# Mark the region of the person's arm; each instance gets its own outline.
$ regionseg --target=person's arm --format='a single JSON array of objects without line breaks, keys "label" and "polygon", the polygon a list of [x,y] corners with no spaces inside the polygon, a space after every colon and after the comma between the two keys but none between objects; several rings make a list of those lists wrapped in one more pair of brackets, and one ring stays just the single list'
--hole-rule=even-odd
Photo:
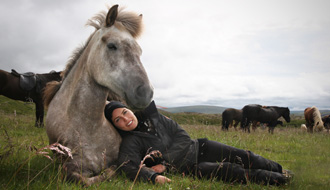
[{"label": "person's arm", "polygon": [[172,143],[170,147],[169,146],[166,152],[167,153],[163,153],[163,156],[166,161],[171,164],[174,163],[174,164],[181,161],[187,152],[189,147],[191,143],[191,139],[187,132],[177,123],[171,119],[170,119],[166,117],[161,114],[159,114],[159,119],[161,123],[162,123],[172,139]]},{"label": "person's arm", "polygon": [[119,167],[126,175],[128,177],[133,180],[137,177],[137,179],[142,179],[146,181],[152,181],[154,184],[158,174],[153,169],[146,167],[141,167],[141,169],[140,170],[141,159],[144,155],[141,154],[143,145],[139,141],[138,137],[132,136],[128,136],[123,139],[121,146],[118,159]]}]

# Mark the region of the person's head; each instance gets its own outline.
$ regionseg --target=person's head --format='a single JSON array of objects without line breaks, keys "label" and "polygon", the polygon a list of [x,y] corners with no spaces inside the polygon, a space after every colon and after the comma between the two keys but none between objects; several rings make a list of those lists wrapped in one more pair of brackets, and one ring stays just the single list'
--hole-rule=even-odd
[{"label": "person's head", "polygon": [[131,131],[135,129],[137,127],[138,123],[137,117],[135,115],[132,111],[128,109],[125,105],[120,102],[116,101],[112,101],[106,105],[105,110],[105,116],[113,125],[114,126],[121,130],[126,131]]}]

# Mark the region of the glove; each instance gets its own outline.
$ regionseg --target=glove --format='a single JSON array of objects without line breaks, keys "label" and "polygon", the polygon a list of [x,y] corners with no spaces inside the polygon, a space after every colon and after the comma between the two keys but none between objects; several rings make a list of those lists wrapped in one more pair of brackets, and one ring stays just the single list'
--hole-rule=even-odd
[{"label": "glove", "polygon": [[161,164],[164,160],[160,151],[156,150],[152,151],[150,153],[145,156],[145,159],[144,164],[148,167],[155,166],[153,165]]}]

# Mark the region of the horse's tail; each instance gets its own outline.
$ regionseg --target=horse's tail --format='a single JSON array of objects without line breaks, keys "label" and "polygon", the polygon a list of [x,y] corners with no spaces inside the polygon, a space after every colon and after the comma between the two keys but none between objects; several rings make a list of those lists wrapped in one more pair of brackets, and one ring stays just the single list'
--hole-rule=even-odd
[{"label": "horse's tail", "polygon": [[62,82],[54,81],[50,81],[52,82],[48,82],[45,88],[44,87],[43,99],[45,107],[49,107],[48,106],[52,100],[53,98],[60,88],[62,84]]}]

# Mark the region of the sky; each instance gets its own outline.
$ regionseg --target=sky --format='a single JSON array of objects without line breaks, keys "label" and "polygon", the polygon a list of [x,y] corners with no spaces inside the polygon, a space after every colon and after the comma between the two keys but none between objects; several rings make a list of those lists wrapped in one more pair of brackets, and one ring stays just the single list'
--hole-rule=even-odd
[{"label": "sky", "polygon": [[63,70],[73,51],[87,40],[95,28],[85,26],[87,20],[99,12],[114,4],[125,6],[127,10],[143,14],[144,32],[137,41],[143,50],[141,60],[147,72],[154,89],[154,99],[157,105],[169,107],[196,105],[208,105],[230,107],[239,109],[248,104],[256,104],[288,107],[292,110],[302,110],[310,106],[316,106],[320,109],[330,109],[330,1],[326,0],[211,0],[166,0],[161,1],[149,0],[115,0],[111,1],[97,0],[16,0],[14,1],[2,1],[0,8],[0,69],[8,71],[12,69],[22,72],[46,73],[52,70]]}]

